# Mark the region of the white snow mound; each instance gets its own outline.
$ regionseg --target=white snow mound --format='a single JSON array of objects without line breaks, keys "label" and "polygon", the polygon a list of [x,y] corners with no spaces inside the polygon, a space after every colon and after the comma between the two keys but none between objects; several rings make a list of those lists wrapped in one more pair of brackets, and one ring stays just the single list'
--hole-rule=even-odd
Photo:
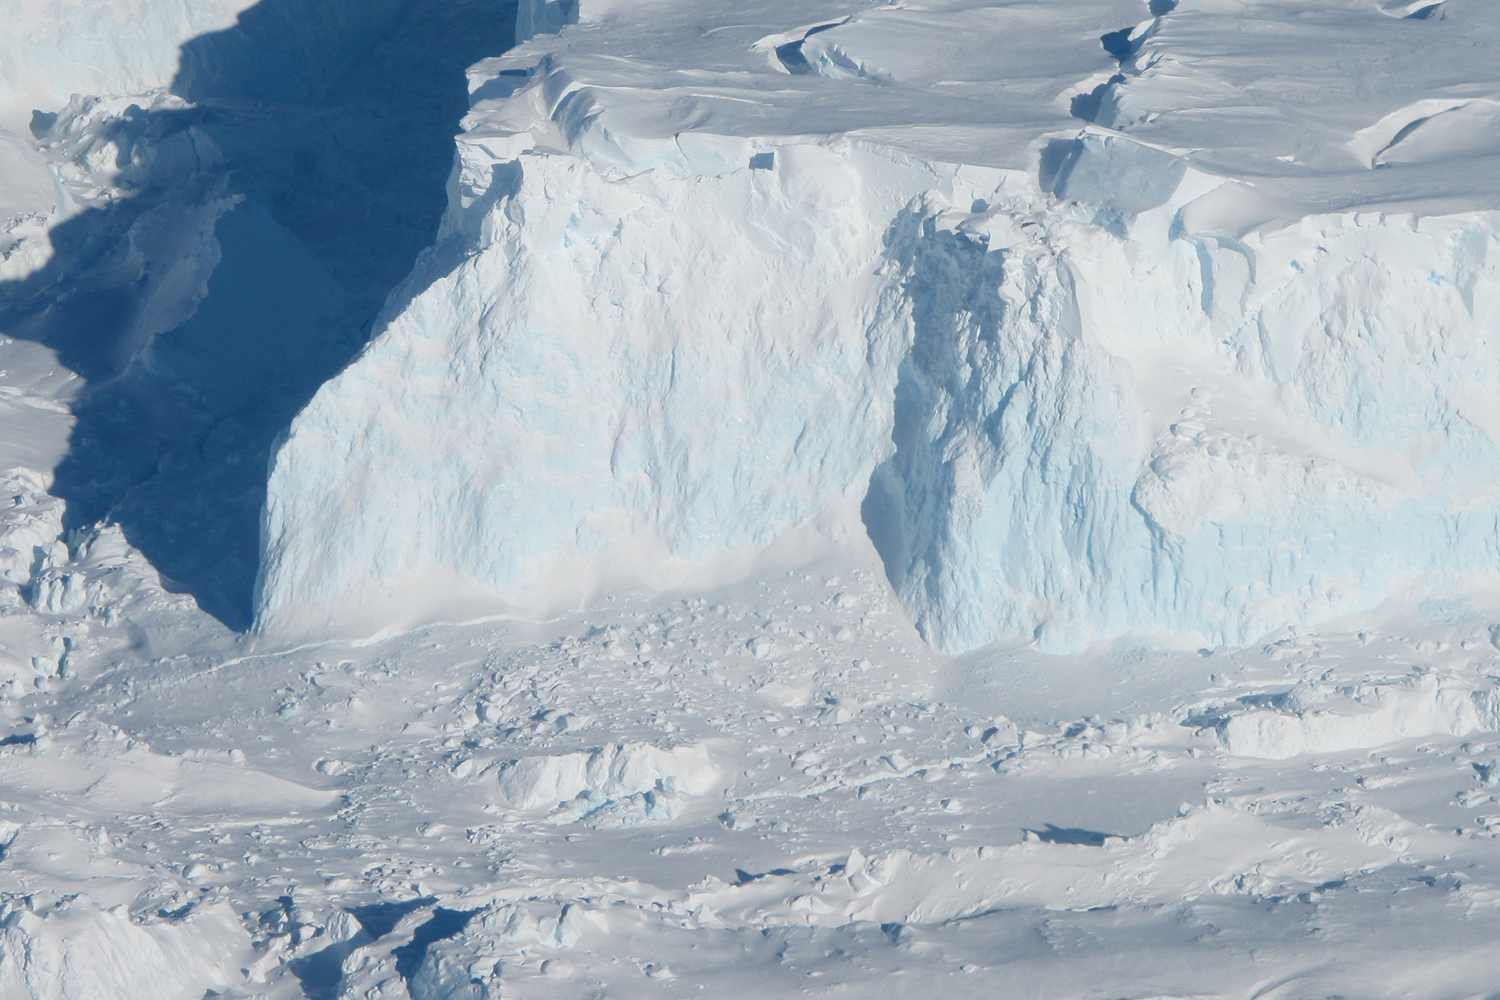
[{"label": "white snow mound", "polygon": [[251,941],[227,903],[204,907],[180,921],[135,923],[123,905],[104,910],[84,896],[70,896],[49,905],[29,898],[0,900],[0,995],[38,1000],[197,1000],[217,987],[243,981],[242,967],[252,959]]},{"label": "white snow mound", "polygon": [[1301,685],[1254,710],[1230,714],[1216,726],[1221,745],[1232,755],[1269,759],[1284,759],[1308,753],[1331,753],[1378,747],[1404,740],[1445,734],[1457,736],[1500,729],[1500,688],[1473,689],[1429,674],[1394,683],[1366,683],[1333,690],[1315,685]]}]

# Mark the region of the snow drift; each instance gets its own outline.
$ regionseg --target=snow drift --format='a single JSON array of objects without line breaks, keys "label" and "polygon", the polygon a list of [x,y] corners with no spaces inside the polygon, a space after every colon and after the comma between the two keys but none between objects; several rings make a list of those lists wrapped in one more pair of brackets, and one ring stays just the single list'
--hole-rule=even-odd
[{"label": "snow drift", "polygon": [[[1496,213],[1396,211],[1393,191],[1363,184],[1368,211],[1308,211],[1295,185],[1258,189],[1163,146],[1096,126],[1034,138],[1017,166],[968,165],[866,138],[768,135],[705,105],[691,128],[591,83],[589,9],[575,25],[474,70],[475,107],[462,137],[443,239],[388,308],[384,331],[298,416],[273,463],[264,524],[258,619],[266,630],[360,632],[490,612],[545,613],[621,586],[722,578],[791,530],[856,531],[854,500],[905,605],[930,641],[954,651],[1006,639],[1072,649],[1096,637],[1159,629],[1240,643],[1276,626],[1369,607],[1402,586],[1450,586],[1459,574],[1492,574],[1500,555],[1500,411],[1496,407]],[[819,45],[870,43],[874,15],[818,34]],[[1105,104],[1117,119],[1151,94],[1144,70]],[[885,86],[913,74],[877,45]],[[1132,35],[1133,53],[1171,26],[1160,17]],[[866,89],[872,82],[834,77],[816,83]],[[619,36],[625,15],[605,10],[605,28]]]}]

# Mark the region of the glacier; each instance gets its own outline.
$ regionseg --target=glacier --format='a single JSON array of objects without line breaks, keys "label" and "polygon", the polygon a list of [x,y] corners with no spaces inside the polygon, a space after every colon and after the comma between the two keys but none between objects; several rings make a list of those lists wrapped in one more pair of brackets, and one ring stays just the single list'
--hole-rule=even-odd
[{"label": "glacier", "polygon": [[273,1000],[758,996],[1471,998],[1491,995],[1500,904],[1500,593],[1497,583],[1496,233],[1500,231],[1500,15],[1482,0],[752,0],[524,0],[0,0],[0,583],[0,998]]},{"label": "glacier", "polygon": [[[1499,411],[1494,407],[1498,215],[1485,207],[1498,145],[1482,128],[1500,106],[1444,75],[1430,24],[1352,1],[1308,17],[1288,46],[1305,56],[1331,41],[1376,47],[1405,31],[1396,84],[1373,96],[1311,61],[1295,86],[1327,87],[1339,97],[1272,128],[1258,125],[1281,83],[1257,76],[1224,23],[1265,35],[1298,5],[1202,3],[1149,17],[1136,0],[1073,5],[1065,16],[1026,3],[978,8],[934,2],[889,9],[827,3],[789,27],[771,7],[744,18],[683,4],[652,13],[586,2],[523,6],[519,48],[476,65],[440,238],[388,304],[373,341],[298,414],[274,455],[263,521],[256,622],[268,634],[364,634],[491,613],[546,615],[614,593],[733,578],[758,552],[816,550],[820,539],[871,539],[917,628],[942,650],[1027,641],[1058,652],[1122,634],[1177,633],[1208,644],[1244,644],[1273,629],[1373,607],[1388,596],[1492,583],[1500,553]],[[1064,27],[1027,58],[997,67],[983,45],[996,30],[1058,15]],[[1478,44],[1493,45],[1500,22],[1477,6],[1462,9]],[[670,40],[690,28],[704,40],[692,49]]]}]

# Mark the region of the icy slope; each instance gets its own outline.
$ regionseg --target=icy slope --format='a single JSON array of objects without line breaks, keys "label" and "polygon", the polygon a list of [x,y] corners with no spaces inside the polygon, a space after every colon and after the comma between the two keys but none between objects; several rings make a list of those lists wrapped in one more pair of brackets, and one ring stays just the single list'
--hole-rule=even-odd
[{"label": "icy slope", "polygon": [[[1494,142],[1485,128],[1500,91],[1488,56],[1457,69],[1434,55],[1458,36],[1493,55],[1500,18],[1487,4],[1450,1],[1435,16],[1403,20],[1353,0],[1294,17],[1297,5],[1193,3],[1147,18],[1139,3],[960,5],[761,7],[735,18],[687,1],[642,10],[584,3],[577,23],[477,67],[443,241],[422,263],[374,344],[298,417],[272,468],[259,595],[261,625],[274,629],[356,631],[509,608],[534,613],[627,583],[734,575],[744,555],[821,516],[849,531],[847,499],[866,495],[864,518],[918,627],[945,649],[1030,637],[1066,649],[1096,636],[1163,629],[1241,643],[1274,626],[1370,606],[1399,585],[1452,584],[1456,574],[1492,573],[1498,556],[1495,288]],[[1379,86],[1307,56],[1338,36],[1341,52],[1388,54],[1397,75]],[[997,40],[1025,37],[1020,61],[992,59]]]}]

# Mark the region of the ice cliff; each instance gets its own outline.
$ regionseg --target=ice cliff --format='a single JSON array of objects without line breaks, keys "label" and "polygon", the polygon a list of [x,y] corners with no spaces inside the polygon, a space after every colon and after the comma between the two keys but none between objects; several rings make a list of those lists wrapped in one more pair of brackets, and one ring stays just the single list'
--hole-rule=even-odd
[{"label": "ice cliff", "polygon": [[[217,0],[64,3],[25,0],[0,27],[0,60],[14,87],[0,99],[0,330],[15,343],[36,345],[51,358],[36,365],[76,373],[60,454],[45,458],[0,448],[0,473],[18,459],[63,503],[64,532],[112,521],[176,589],[233,629],[249,627],[267,463],[273,441],[322,383],[341,369],[362,345],[382,304],[439,231],[456,127],[468,107],[465,70],[474,60],[511,45],[514,13],[505,2]],[[15,373],[21,361],[0,346],[0,368]]]},{"label": "ice cliff", "polygon": [[[1095,638],[1162,630],[1242,643],[1273,627],[1365,608],[1407,587],[1449,590],[1500,565],[1500,440],[1495,183],[1496,82],[1446,77],[1438,49],[1454,30],[1494,47],[1500,16],[1482,4],[1448,0],[1441,17],[1403,18],[1363,0],[1308,14],[1288,32],[1289,4],[1087,2],[1060,13],[1048,5],[765,5],[747,17],[684,1],[662,6],[532,4],[520,23],[552,30],[476,67],[441,239],[388,305],[378,336],[299,414],[274,457],[263,528],[258,620],[268,631],[363,631],[494,611],[543,612],[621,587],[723,578],[769,547],[868,530],[907,609],[931,642],[954,651],[1004,639],[1072,649]],[[1348,51],[1399,43],[1392,84],[1378,93],[1310,58],[1337,33]],[[991,57],[994,38],[1046,23],[1055,29],[1004,66]],[[1326,107],[1285,104],[1291,84],[1328,88]]]}]

